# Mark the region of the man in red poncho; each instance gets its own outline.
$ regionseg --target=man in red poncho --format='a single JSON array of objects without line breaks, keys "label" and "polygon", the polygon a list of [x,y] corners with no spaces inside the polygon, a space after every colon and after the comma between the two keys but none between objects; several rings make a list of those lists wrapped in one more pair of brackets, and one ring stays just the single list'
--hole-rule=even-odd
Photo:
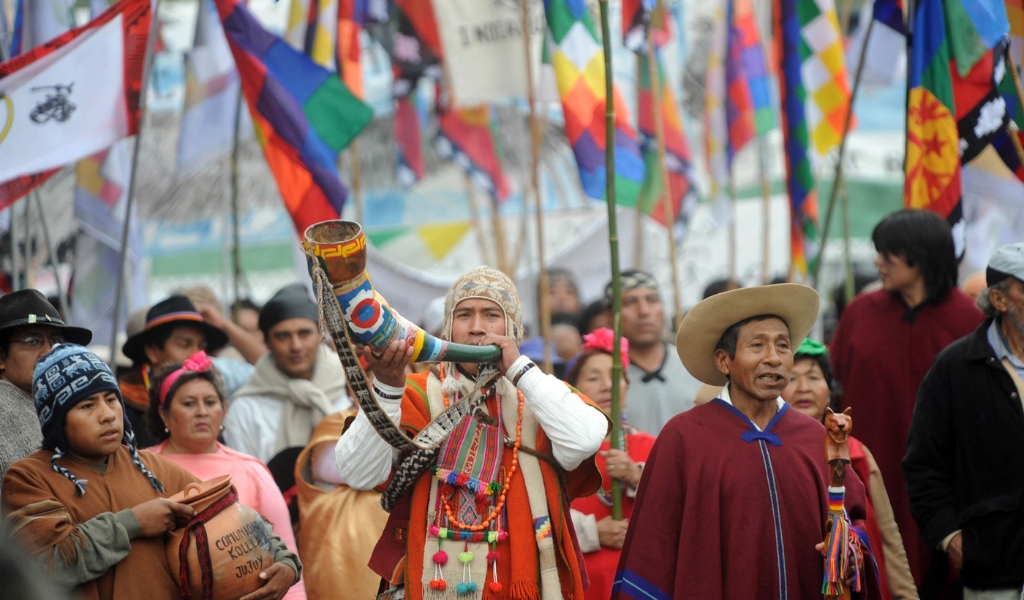
[{"label": "man in red poncho", "polygon": [[[708,385],[725,386],[717,398],[672,418],[661,432],[645,465],[612,596],[616,600],[821,598],[824,574],[823,546],[829,491],[829,468],[824,451],[826,433],[822,424],[793,410],[779,397],[788,384],[795,348],[806,335],[817,317],[819,298],[813,289],[795,283],[738,289],[707,298],[687,314],[679,329],[676,346],[686,370]],[[878,582],[863,526],[865,494],[863,485],[850,468],[845,478],[845,508],[855,529],[846,553],[851,567],[845,575],[859,574],[861,592],[853,597],[878,598]]]}]

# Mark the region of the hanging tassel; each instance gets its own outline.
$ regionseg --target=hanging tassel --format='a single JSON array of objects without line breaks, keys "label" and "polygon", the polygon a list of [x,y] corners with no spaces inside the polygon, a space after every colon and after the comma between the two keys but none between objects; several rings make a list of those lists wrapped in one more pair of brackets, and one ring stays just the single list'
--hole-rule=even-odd
[{"label": "hanging tassel", "polygon": [[845,487],[829,488],[829,519],[830,530],[826,543],[825,570],[822,587],[822,594],[827,598],[841,598],[849,591],[861,592],[861,579],[857,561],[854,565],[853,585],[848,589],[845,580],[845,576],[849,568],[849,549],[853,550],[854,558],[860,556],[859,539],[851,531],[851,527],[845,516],[843,505],[845,493]]},{"label": "hanging tassel", "polygon": [[462,580],[457,586],[457,594],[464,595],[474,593],[477,589],[477,584],[471,580],[470,565],[474,557],[474,553],[468,549],[468,540],[464,545],[464,551],[459,553],[458,560],[463,566]]},{"label": "hanging tassel", "polygon": [[500,553],[496,549],[496,542],[491,542],[491,550],[486,556],[487,563],[491,566],[493,579],[488,584],[488,589],[494,594],[502,593],[503,586],[498,580],[497,567],[497,563],[500,557]]},{"label": "hanging tassel", "polygon": [[438,546],[439,550],[432,557],[435,565],[434,576],[436,577],[429,582],[430,588],[442,592],[446,590],[447,585],[444,579],[442,567],[446,565],[448,561],[448,555],[442,548],[442,539],[438,537]]}]

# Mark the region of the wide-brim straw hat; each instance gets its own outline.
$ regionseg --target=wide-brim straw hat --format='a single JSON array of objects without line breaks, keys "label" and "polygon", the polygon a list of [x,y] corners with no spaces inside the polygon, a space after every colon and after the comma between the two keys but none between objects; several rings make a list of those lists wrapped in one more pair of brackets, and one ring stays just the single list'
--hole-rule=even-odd
[{"label": "wide-brim straw hat", "polygon": [[743,288],[714,295],[702,301],[688,312],[680,325],[676,338],[676,345],[679,356],[686,370],[697,379],[709,385],[722,386],[728,382],[728,377],[717,369],[714,358],[716,346],[725,332],[733,325],[748,318],[763,315],[774,315],[780,317],[789,327],[793,349],[797,348],[810,331],[817,317],[820,306],[819,294],[812,288],[801,284],[785,283],[781,284]]}]

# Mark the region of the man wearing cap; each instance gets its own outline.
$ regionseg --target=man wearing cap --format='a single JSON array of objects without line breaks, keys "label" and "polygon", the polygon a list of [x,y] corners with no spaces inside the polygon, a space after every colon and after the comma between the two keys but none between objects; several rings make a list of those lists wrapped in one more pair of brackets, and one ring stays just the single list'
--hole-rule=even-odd
[{"label": "man wearing cap", "polygon": [[1024,407],[1024,244],[1016,243],[999,247],[986,268],[987,289],[978,297],[978,304],[987,318],[974,332],[952,343],[937,356],[920,387],[911,424],[906,455],[902,464],[912,511],[927,545],[945,551],[954,569],[959,570],[965,599],[1019,600],[1024,577]]},{"label": "man wearing cap", "polygon": [[[627,421],[632,426],[656,436],[672,417],[693,407],[702,384],[692,376],[678,359],[676,347],[664,341],[665,325],[664,306],[657,281],[651,274],[637,270],[627,270],[621,273],[622,291],[622,336],[629,341],[629,355],[630,359]],[[611,282],[605,288],[606,302],[611,306]]]},{"label": "man wearing cap", "polygon": [[[793,410],[779,397],[788,384],[794,349],[809,331],[817,316],[819,300],[815,290],[795,283],[737,289],[706,298],[686,315],[676,336],[680,357],[689,372],[708,385],[725,385],[717,399],[674,417],[661,431],[645,466],[611,597],[615,599],[808,599],[822,596],[824,565],[822,553],[829,494],[829,469],[824,450],[826,434],[823,424]],[[855,568],[867,597],[880,597],[869,548],[858,543],[864,530],[865,489],[851,468],[846,471],[844,505],[856,531],[847,549],[850,576]]]},{"label": "man wearing cap", "polygon": [[268,351],[257,361],[253,377],[232,397],[224,422],[224,440],[229,447],[256,457],[265,463],[285,448],[304,447],[309,441],[313,430],[325,416],[351,407],[344,370],[337,356],[324,345],[319,328],[319,311],[301,284],[292,284],[281,289],[266,303],[260,313],[259,323]]},{"label": "man wearing cap", "polygon": [[[141,447],[148,447],[160,443],[149,434],[145,419],[149,404],[149,385],[156,370],[168,364],[181,363],[200,350],[213,353],[224,347],[228,342],[228,336],[223,330],[208,323],[188,298],[182,295],[173,295],[152,306],[147,312],[144,328],[128,337],[122,348],[124,355],[132,361],[134,367],[121,377],[119,382],[125,406],[125,416],[131,423]],[[214,361],[230,392],[231,385],[227,382],[248,379],[253,367],[239,361]]]},{"label": "man wearing cap", "polygon": [[[381,503],[395,502],[369,566],[393,586],[386,597],[416,600],[522,598],[583,599],[584,579],[582,561],[572,530],[568,499],[595,493],[601,482],[594,458],[608,430],[608,420],[600,409],[553,376],[545,374],[517,350],[522,336],[522,310],[514,284],[500,271],[481,266],[463,275],[447,293],[442,339],[461,344],[501,347],[501,357],[492,365],[444,362],[407,379],[403,369],[413,355],[413,346],[404,339],[393,341],[379,359],[363,354],[374,366],[373,394],[380,414],[371,417],[362,409],[335,449],[340,478],[354,489],[371,489],[390,481]],[[370,422],[382,416],[411,437],[422,431],[436,433],[435,449],[406,452],[393,467],[394,450]],[[448,407],[466,407],[456,420],[448,416]]]},{"label": "man wearing cap", "polygon": [[33,373],[37,362],[55,345],[66,341],[84,345],[91,341],[92,333],[87,329],[68,326],[60,317],[58,311],[35,289],[27,289],[0,296],[0,481],[10,465],[38,450],[42,442],[42,435],[32,396]]}]

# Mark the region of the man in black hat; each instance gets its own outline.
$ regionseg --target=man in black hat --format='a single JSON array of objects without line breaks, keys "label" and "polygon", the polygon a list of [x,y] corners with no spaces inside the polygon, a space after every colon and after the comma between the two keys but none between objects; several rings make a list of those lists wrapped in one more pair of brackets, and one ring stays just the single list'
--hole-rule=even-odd
[{"label": "man in black hat", "polygon": [[84,345],[91,341],[92,332],[87,329],[68,326],[60,317],[54,306],[37,290],[27,289],[0,296],[0,481],[10,465],[39,449],[42,441],[41,431],[32,396],[33,374],[37,361],[55,345],[66,341]]},{"label": "man in black hat", "polygon": [[[173,295],[153,306],[147,311],[145,328],[127,338],[122,348],[123,353],[134,363],[132,369],[122,376],[119,382],[125,405],[125,416],[130,421],[138,439],[140,447],[147,447],[158,443],[148,432],[145,421],[149,403],[149,384],[156,370],[168,364],[181,363],[195,353],[202,350],[212,353],[227,345],[228,337],[223,330],[208,323],[188,298],[182,295]],[[221,365],[214,364],[220,371]]]},{"label": "man in black hat", "polygon": [[344,370],[338,358],[324,345],[319,328],[319,312],[305,288],[297,283],[281,288],[260,311],[259,324],[269,351],[256,362],[254,376],[233,396],[224,421],[224,438],[227,446],[258,458],[266,463],[283,450],[294,447],[303,447],[309,442],[313,429],[326,415],[346,409],[352,404],[348,396]]}]

